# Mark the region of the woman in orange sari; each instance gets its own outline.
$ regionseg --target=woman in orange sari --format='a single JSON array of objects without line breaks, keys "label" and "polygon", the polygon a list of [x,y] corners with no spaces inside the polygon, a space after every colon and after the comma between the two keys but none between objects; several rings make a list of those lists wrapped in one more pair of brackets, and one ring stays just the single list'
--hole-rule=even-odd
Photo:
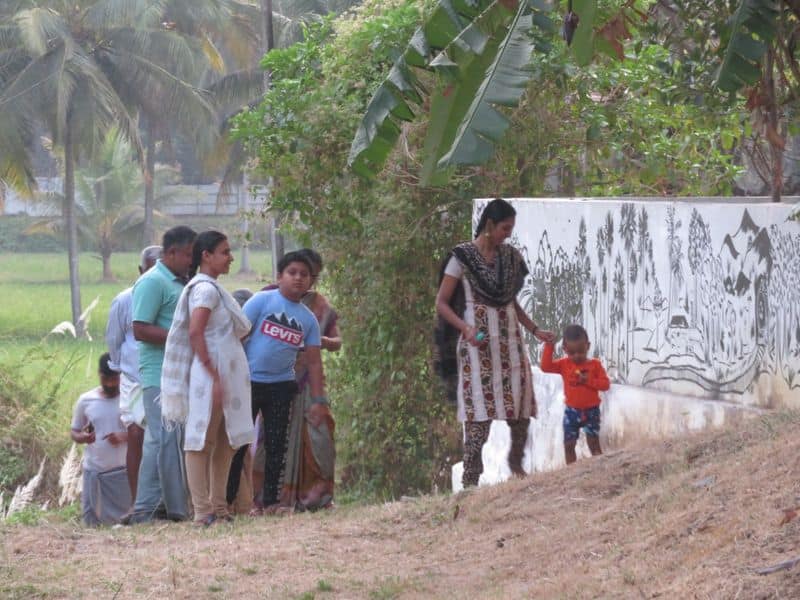
[{"label": "woman in orange sari", "polygon": [[[335,455],[334,435],[335,425],[328,404],[312,403],[305,362],[301,352],[296,363],[296,375],[299,388],[292,409],[286,466],[280,501],[281,505],[292,510],[313,510],[330,507],[333,503]],[[323,266],[321,256],[310,248],[299,251],[306,255],[312,265],[312,288],[301,301],[315,314],[320,326],[322,349],[334,352],[340,350],[342,341],[337,323],[337,314],[325,296],[314,289]]]}]

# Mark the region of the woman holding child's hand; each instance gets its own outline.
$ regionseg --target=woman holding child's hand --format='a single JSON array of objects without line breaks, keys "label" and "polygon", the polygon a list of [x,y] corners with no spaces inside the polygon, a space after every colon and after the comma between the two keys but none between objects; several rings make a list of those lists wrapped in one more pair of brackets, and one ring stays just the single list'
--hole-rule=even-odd
[{"label": "woman holding child's hand", "polygon": [[515,299],[529,271],[521,254],[505,241],[513,232],[516,211],[506,200],[496,199],[487,205],[481,216],[474,240],[457,245],[448,256],[436,300],[437,311],[444,323],[437,328],[438,366],[441,375],[446,378],[456,372],[458,376],[457,399],[459,420],[464,423],[465,435],[463,486],[477,485],[482,470],[481,449],[488,437],[492,420],[506,420],[511,430],[511,448],[508,459],[510,469],[515,475],[524,476],[522,461],[530,417],[536,415],[531,369],[521,328],[525,327],[538,341],[551,342],[556,338],[552,332],[540,330]]}]

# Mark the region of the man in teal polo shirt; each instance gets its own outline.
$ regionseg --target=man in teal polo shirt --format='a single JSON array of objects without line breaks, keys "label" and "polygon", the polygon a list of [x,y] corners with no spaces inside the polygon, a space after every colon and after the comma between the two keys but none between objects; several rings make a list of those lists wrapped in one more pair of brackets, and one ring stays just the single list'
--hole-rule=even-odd
[{"label": "man in teal polo shirt", "polygon": [[133,333],[139,347],[139,373],[145,412],[146,428],[136,499],[131,513],[125,522],[138,523],[150,521],[161,511],[166,518],[178,521],[188,519],[187,496],[182,458],[182,428],[176,427],[169,432],[162,426],[160,396],[161,372],[167,335],[192,262],[192,248],[196,234],[190,227],[179,226],[166,231],[162,240],[163,254],[157,264],[139,278],[133,288],[132,317]]}]

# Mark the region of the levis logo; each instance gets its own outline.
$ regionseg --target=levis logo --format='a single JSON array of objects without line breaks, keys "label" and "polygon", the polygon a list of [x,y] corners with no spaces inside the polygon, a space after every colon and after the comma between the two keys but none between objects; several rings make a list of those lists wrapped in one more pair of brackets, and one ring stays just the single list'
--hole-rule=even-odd
[{"label": "levis logo", "polygon": [[295,319],[287,319],[285,314],[276,315],[274,314],[269,316],[262,322],[261,331],[262,333],[274,339],[279,340],[294,346],[302,346],[303,342],[303,332],[299,325]]}]

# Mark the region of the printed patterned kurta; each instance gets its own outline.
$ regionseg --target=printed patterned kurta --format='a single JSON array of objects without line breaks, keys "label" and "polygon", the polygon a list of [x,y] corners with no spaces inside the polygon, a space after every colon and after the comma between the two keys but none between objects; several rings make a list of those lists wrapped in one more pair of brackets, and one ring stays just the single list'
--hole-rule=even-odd
[{"label": "printed patterned kurta", "polygon": [[477,302],[467,278],[462,276],[461,281],[464,287],[466,303],[464,318],[465,322],[486,334],[486,340],[479,346],[473,346],[461,337],[458,341],[459,386],[458,393],[458,418],[460,422],[473,422],[527,418],[531,416],[533,392],[531,367],[513,301],[501,308],[496,308]]}]

